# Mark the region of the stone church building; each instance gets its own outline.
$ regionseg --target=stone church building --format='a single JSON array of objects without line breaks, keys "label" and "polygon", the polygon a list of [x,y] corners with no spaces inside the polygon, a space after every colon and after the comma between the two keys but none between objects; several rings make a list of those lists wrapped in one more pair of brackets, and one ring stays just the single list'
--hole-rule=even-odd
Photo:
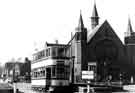
[{"label": "stone church building", "polygon": [[[78,25],[75,30],[75,34],[74,34],[68,44],[71,46],[67,48],[67,55],[69,52],[69,56],[72,58],[74,55],[74,74],[74,78],[75,82],[78,82],[82,80],[82,71],[89,70],[94,70],[95,73],[94,76],[97,81],[103,81],[107,79],[107,78],[111,76],[111,79],[115,81],[120,80],[120,78],[124,80],[130,80],[130,79],[132,75],[135,79],[135,31],[134,33],[131,24],[130,19],[129,19],[127,32],[125,32],[125,38],[124,45],[113,29],[107,20],[106,20],[101,24],[99,24],[99,17],[98,12],[96,6],[96,4],[94,4],[94,5],[91,18],[91,29],[92,30],[88,31],[83,22],[83,18],[81,12],[80,15],[79,21]],[[88,66],[93,64],[95,64],[95,67],[92,68]]]}]

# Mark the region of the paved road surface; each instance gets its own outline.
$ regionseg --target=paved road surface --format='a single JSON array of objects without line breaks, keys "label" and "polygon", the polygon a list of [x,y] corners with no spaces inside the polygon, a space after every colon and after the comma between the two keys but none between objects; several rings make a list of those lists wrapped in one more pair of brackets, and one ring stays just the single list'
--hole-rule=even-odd
[{"label": "paved road surface", "polygon": [[[17,83],[15,84],[14,84],[17,89],[18,87],[19,91],[21,91],[23,93],[43,93],[41,92],[36,92],[31,90],[31,84],[29,83]],[[135,93],[135,91],[130,91],[132,92],[96,92],[99,93]],[[7,84],[7,86],[8,86],[8,85]],[[76,93],[77,93],[77,92],[76,91]]]},{"label": "paved road surface", "polygon": [[7,83],[0,83],[0,93],[13,93],[13,87]]}]

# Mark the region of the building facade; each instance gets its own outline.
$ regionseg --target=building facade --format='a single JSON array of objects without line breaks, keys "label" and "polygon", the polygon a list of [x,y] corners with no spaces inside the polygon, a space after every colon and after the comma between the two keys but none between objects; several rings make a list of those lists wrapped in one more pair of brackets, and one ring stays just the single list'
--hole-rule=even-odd
[{"label": "building facade", "polygon": [[25,62],[24,63],[16,61],[17,62],[8,62],[5,64],[4,71],[4,78],[6,79],[10,79],[13,83],[15,81],[16,82],[23,81],[23,82],[27,81],[30,82],[31,80],[31,61],[27,58],[25,58]]},{"label": "building facade", "polygon": [[82,15],[80,12],[80,16],[78,25],[75,29],[75,33],[72,37],[68,44],[72,47],[69,48],[70,53],[70,57],[71,59],[73,55],[75,57],[74,64],[74,82],[82,82],[82,71],[90,70],[90,68],[91,68],[89,64],[96,64],[96,67],[94,68],[93,69],[95,73],[94,79],[95,77],[97,81],[106,81],[111,75],[111,79],[114,81],[119,81],[121,76],[125,81],[130,79],[132,75],[134,77],[135,70],[134,72],[135,62],[135,34],[133,31],[130,20],[130,18],[128,24],[128,29],[126,33],[125,31],[125,44],[123,43],[117,35],[114,30],[106,19],[103,23],[99,24],[99,17],[98,12],[96,6],[96,4],[94,4],[93,10],[91,18],[91,30],[88,30],[84,25]]},{"label": "building facade", "polygon": [[[130,80],[131,76],[135,78],[134,74],[135,72],[135,68],[134,70],[135,64],[135,33],[132,28],[131,23],[129,18],[127,33],[126,31],[125,34],[125,43],[122,42],[113,29],[107,20],[106,20],[102,23],[99,22],[99,17],[98,12],[96,6],[96,4],[94,4],[93,10],[91,18],[91,29],[89,30],[86,28],[83,22],[83,18],[81,12],[80,15],[79,22],[77,27],[75,29],[75,33],[76,34],[72,35],[71,40],[69,40],[68,44],[63,45],[56,43],[57,44],[52,44],[46,43],[46,48],[41,51],[37,51],[33,56],[33,61],[31,65],[32,75],[32,84],[36,86],[37,85],[41,82],[42,82],[42,85],[49,85],[56,86],[61,84],[62,85],[67,85],[72,82],[73,83],[79,83],[83,82],[82,76],[82,72],[90,70],[90,71],[94,71],[94,81],[106,81],[111,77],[112,82],[113,81],[119,81],[122,76],[123,81],[125,81]],[[58,79],[59,67],[61,68],[60,71],[62,75],[61,71],[65,71],[64,69],[69,70],[68,74],[66,74],[67,72],[62,73],[68,77],[63,79],[66,81],[60,83],[60,80],[64,80],[62,79],[55,81]],[[62,60],[63,66],[61,65],[57,65],[59,64],[59,60]],[[47,83],[48,81],[48,77],[50,78],[49,83]],[[54,78],[55,75],[55,80],[53,80]],[[54,70],[55,74],[53,72]],[[48,73],[49,70],[50,72]],[[59,76],[62,77],[64,76]],[[49,69],[50,66],[50,70]],[[42,76],[42,80],[41,79]]]}]

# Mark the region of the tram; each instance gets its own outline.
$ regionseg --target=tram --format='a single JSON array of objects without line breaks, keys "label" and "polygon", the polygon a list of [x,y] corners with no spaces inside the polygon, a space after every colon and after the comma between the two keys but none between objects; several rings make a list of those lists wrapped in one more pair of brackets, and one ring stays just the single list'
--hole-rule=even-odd
[{"label": "tram", "polygon": [[66,57],[65,52],[64,54],[65,48],[68,45],[58,44],[54,44],[46,43],[45,48],[39,51],[35,51],[37,52],[33,54],[33,60],[31,64],[31,68],[32,74],[31,72],[32,78],[31,82],[32,86],[32,89],[35,90],[39,90],[44,91],[49,90],[53,89],[52,90],[58,87],[64,87],[69,85],[70,81],[70,64],[69,57]]}]

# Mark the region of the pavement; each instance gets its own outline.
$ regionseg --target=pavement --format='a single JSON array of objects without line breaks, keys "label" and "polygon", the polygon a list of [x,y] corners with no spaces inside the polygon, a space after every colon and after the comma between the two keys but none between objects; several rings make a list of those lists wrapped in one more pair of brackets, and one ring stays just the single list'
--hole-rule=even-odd
[{"label": "pavement", "polygon": [[13,93],[13,88],[10,84],[6,83],[0,83],[0,93]]},{"label": "pavement", "polygon": [[[12,92],[1,92],[1,90],[5,89],[5,90],[9,89],[13,89],[14,87],[15,91],[17,89],[20,91],[17,93],[43,93],[41,92],[33,91],[31,88],[31,83],[16,83],[12,84],[8,83],[0,83],[0,93],[14,93]],[[132,89],[135,89],[135,85],[128,85],[126,86],[122,86],[126,89],[131,90],[131,92],[111,92],[114,93],[135,93],[135,91],[132,91]],[[102,93],[101,91],[100,93]],[[103,93],[105,93],[104,91]],[[97,91],[97,93],[98,93],[98,92]]]},{"label": "pavement", "polygon": [[123,88],[125,90],[129,90],[127,91],[134,92],[135,93],[135,85],[124,85]]}]

